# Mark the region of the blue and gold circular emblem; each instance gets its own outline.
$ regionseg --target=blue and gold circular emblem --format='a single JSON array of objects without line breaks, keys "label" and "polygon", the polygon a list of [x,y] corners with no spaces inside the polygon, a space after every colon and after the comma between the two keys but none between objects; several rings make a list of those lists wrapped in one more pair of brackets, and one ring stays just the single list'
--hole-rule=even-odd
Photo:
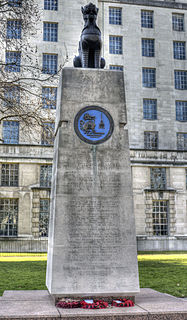
[{"label": "blue and gold circular emblem", "polygon": [[109,139],[113,132],[114,124],[113,120],[110,114],[104,109],[100,107],[96,106],[89,106],[80,110],[77,114],[74,121],[74,125],[75,131],[79,138],[85,142],[91,144],[99,144],[104,142]]}]

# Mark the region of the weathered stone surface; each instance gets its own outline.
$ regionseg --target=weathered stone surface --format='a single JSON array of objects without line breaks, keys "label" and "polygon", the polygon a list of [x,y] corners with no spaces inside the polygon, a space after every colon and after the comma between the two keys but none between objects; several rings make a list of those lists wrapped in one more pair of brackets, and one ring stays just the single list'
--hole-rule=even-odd
[{"label": "weathered stone surface", "polygon": [[21,290],[6,290],[3,294],[2,298],[3,300],[20,301],[47,301],[51,303],[52,302],[52,298],[49,294],[47,290],[27,290],[29,291]]},{"label": "weathered stone surface", "polygon": [[25,301],[19,300],[21,301],[10,301],[12,302],[5,300],[1,300],[0,303],[1,306],[0,311],[0,318],[5,319],[16,318],[25,319],[29,318],[34,319],[34,318],[43,319],[47,319],[47,318],[51,319],[59,318],[59,313],[52,302],[50,304],[48,300],[44,301],[28,301],[30,300]]},{"label": "weathered stone surface", "polygon": [[[62,76],[62,84],[60,88],[59,103],[57,113],[56,132],[52,189],[52,202],[50,222],[47,276],[47,286],[51,294],[70,296],[123,296],[139,292],[135,230],[132,195],[131,174],[129,155],[128,135],[124,127],[126,119],[124,84],[122,72],[99,70],[64,68]],[[114,131],[110,139],[96,146],[88,144],[79,139],[74,130],[74,119],[77,113],[85,106],[101,106],[108,111],[114,120]]]},{"label": "weathered stone surface", "polygon": [[[48,291],[41,290],[41,291],[36,290],[26,291],[5,291],[3,295],[0,299],[0,319],[7,320],[23,320],[27,319],[32,320],[36,319],[49,320],[61,319],[66,320],[141,320],[187,320],[187,301],[161,293],[155,291],[151,289],[146,288],[141,290],[137,297],[138,306],[137,303],[134,307],[126,308],[121,308],[113,307],[106,309],[95,310],[79,309],[61,309],[55,307],[54,303],[51,303],[51,297]],[[144,303],[146,303],[150,306],[147,309]],[[175,306],[176,302],[178,306],[176,311]],[[168,305],[170,311],[166,311]],[[157,311],[154,311],[156,305]]]}]

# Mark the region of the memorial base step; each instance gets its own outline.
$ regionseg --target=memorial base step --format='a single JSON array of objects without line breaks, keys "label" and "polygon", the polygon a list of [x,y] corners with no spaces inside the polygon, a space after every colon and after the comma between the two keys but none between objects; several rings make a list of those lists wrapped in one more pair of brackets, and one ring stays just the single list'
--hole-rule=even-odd
[{"label": "memorial base step", "polygon": [[38,319],[47,320],[54,320],[58,319],[69,320],[187,320],[187,299],[178,298],[165,294],[156,291],[151,289],[146,288],[141,290],[140,293],[136,295],[135,307],[123,308],[114,307],[110,308],[97,310],[79,309],[64,309],[56,308],[52,298],[47,290],[35,291],[5,291],[2,297],[0,297],[0,319],[7,320],[40,320]]}]

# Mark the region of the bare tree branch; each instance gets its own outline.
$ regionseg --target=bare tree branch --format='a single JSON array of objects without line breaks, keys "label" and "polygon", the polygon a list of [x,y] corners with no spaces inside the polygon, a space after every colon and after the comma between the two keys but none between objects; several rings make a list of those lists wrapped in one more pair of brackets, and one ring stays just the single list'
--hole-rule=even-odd
[{"label": "bare tree branch", "polygon": [[[51,109],[52,102],[42,95],[42,87],[56,87],[59,74],[63,66],[60,66],[56,74],[49,74],[44,71],[38,61],[37,48],[30,39],[37,34],[37,25],[40,21],[40,13],[36,0],[0,0],[0,71],[0,122],[10,119],[22,122],[22,126],[33,131],[33,127],[37,126],[44,127],[45,124],[54,121],[54,113]],[[68,60],[67,48],[64,44],[66,55],[64,63]]]}]

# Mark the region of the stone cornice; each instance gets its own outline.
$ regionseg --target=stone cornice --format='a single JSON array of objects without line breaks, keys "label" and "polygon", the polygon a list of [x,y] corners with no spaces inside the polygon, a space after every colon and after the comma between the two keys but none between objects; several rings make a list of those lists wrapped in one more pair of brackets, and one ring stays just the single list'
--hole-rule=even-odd
[{"label": "stone cornice", "polygon": [[169,8],[183,10],[187,10],[187,4],[179,2],[166,1],[152,0],[99,0],[99,2],[113,3],[120,4],[127,4],[145,6],[154,7]]},{"label": "stone cornice", "polygon": [[139,165],[137,164],[144,165],[142,164],[149,165],[159,165],[174,166],[178,166],[187,167],[187,151],[166,150],[155,150],[135,149],[130,149],[130,153],[131,165]]}]

